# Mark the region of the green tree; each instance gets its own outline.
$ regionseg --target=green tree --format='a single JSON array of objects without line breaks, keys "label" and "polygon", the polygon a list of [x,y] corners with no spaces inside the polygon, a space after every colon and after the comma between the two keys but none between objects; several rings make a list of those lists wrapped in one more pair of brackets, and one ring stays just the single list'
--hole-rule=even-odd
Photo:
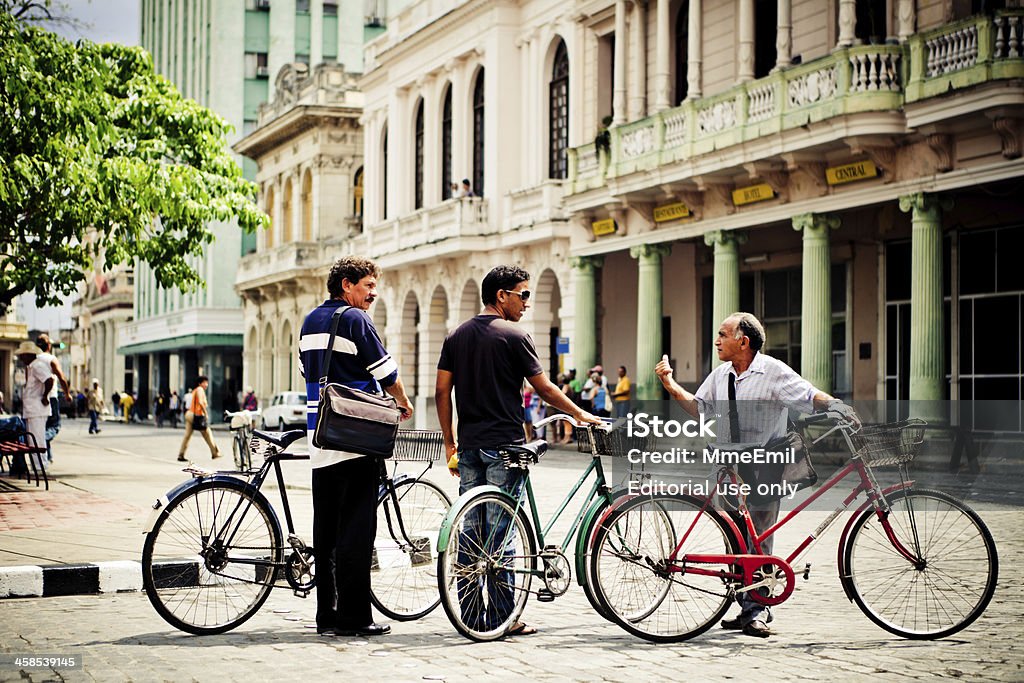
[{"label": "green tree", "polygon": [[19,22],[10,12],[0,11],[0,313],[21,293],[34,292],[39,304],[55,303],[75,289],[101,252],[107,266],[138,260],[148,263],[160,285],[190,291],[204,282],[188,261],[214,239],[209,222],[236,220],[240,227],[251,232],[269,221],[253,202],[256,186],[245,180],[226,143],[230,125],[216,114],[181,95],[171,83],[156,73],[150,56],[143,49],[111,44],[71,43],[47,31]]}]

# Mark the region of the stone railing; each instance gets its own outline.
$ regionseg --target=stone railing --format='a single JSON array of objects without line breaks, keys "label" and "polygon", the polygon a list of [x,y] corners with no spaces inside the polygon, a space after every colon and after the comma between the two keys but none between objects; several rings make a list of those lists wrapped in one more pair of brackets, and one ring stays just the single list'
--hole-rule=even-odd
[{"label": "stone railing", "polygon": [[477,197],[447,200],[436,206],[420,210],[364,228],[362,238],[369,255],[375,258],[454,238],[483,235],[493,232],[488,221],[488,199]]},{"label": "stone railing", "polygon": [[509,192],[505,197],[505,229],[515,229],[534,225],[552,220],[567,220],[568,216],[562,208],[563,185],[564,181],[554,179],[545,181],[538,185]]},{"label": "stone railing", "polygon": [[320,244],[315,242],[292,242],[244,256],[240,259],[235,280],[237,286],[244,287],[251,284],[263,284],[272,280],[295,276],[296,271],[303,269],[313,269],[319,266],[324,255]]},{"label": "stone railing", "polygon": [[907,101],[911,102],[947,93],[948,91],[973,86],[989,80],[1024,77],[1023,44],[1024,10],[1002,10],[992,16],[979,15],[913,36],[908,40],[910,69],[907,87]]}]

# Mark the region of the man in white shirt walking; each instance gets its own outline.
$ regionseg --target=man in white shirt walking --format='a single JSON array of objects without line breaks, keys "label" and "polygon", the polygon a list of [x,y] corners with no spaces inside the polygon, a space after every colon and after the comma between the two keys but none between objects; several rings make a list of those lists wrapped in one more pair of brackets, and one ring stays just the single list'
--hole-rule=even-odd
[{"label": "man in white shirt walking", "polygon": [[[22,409],[27,431],[34,437],[36,447],[45,448],[46,423],[51,413],[49,395],[55,384],[55,379],[50,364],[40,356],[44,353],[36,344],[26,340],[16,349],[15,354],[26,367],[26,382],[22,395]],[[47,465],[46,458],[40,454],[31,454],[36,469],[45,469]]]}]

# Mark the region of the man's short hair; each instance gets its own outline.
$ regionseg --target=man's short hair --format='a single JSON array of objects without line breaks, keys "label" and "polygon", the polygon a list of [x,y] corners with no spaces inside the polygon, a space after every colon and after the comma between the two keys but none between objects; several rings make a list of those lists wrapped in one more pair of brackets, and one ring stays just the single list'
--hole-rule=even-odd
[{"label": "man's short hair", "polygon": [[625,373],[627,372],[627,370],[626,366],[622,365],[620,365],[619,368],[620,369]]},{"label": "man's short hair", "polygon": [[209,379],[207,376],[201,375],[199,376],[198,376],[196,384],[200,384],[205,381],[208,381]]},{"label": "man's short hair", "polygon": [[48,351],[51,346],[50,340],[47,334],[41,332],[36,338],[36,345],[40,347],[44,352]]},{"label": "man's short hair", "polygon": [[744,312],[737,312],[727,318],[736,321],[736,339],[740,339],[744,335],[748,337],[750,341],[750,346],[753,351],[758,352],[764,345],[766,337],[763,325],[753,314]]},{"label": "man's short hair", "polygon": [[344,279],[348,279],[352,284],[356,284],[363,278],[371,275],[375,277],[380,277],[380,270],[375,262],[367,258],[356,256],[346,256],[337,260],[332,267],[327,280],[328,290],[331,298],[336,298],[344,292],[342,284]]},{"label": "man's short hair", "polygon": [[513,265],[500,265],[492,269],[484,278],[481,287],[481,297],[483,305],[492,305],[497,303],[497,291],[502,290],[512,290],[521,282],[528,281],[530,277],[529,273],[520,267]]}]

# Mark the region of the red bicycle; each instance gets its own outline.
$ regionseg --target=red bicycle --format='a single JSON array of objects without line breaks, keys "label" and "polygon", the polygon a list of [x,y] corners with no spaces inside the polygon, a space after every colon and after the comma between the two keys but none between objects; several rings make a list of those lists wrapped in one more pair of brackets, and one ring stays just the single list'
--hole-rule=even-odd
[{"label": "red bicycle", "polygon": [[[924,421],[912,420],[858,429],[833,412],[806,417],[804,424],[829,420],[836,422],[815,443],[838,431],[852,455],[850,461],[808,498],[759,535],[755,532],[744,498],[739,499],[738,514],[753,542],[750,549],[731,515],[713,506],[714,492],[726,482],[742,482],[732,467],[722,468],[717,485],[707,496],[654,494],[631,497],[609,510],[597,531],[591,559],[595,593],[609,617],[627,631],[652,642],[677,642],[699,635],[720,620],[737,595],[744,592],[763,605],[779,605],[793,594],[798,559],[863,492],[867,498],[853,513],[840,537],[838,554],[839,576],[847,596],[876,624],[900,637],[935,640],[965,629],[985,610],[994,593],[998,572],[997,548],[982,518],[962,502],[940,491],[915,489],[905,470],[923,442]],[[855,486],[834,511],[786,557],[762,553],[763,542],[851,474],[855,476]],[[900,464],[900,483],[882,488],[872,468]],[[806,580],[810,564],[802,570]]]}]

